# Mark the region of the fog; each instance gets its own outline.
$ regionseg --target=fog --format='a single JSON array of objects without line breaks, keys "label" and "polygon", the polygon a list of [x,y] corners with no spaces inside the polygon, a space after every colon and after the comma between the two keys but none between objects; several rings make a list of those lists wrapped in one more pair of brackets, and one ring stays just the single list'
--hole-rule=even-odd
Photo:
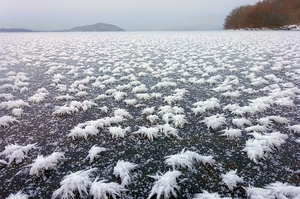
[{"label": "fog", "polygon": [[25,1],[15,0],[8,1],[4,0],[0,0],[0,27],[7,28],[26,28],[34,30],[51,30],[68,29],[75,26],[86,25],[102,22],[116,25],[128,31],[147,30],[162,30],[173,29],[192,30],[215,29],[222,29],[226,15],[233,9],[238,6],[246,4],[254,4],[259,0],[229,0],[225,1],[219,0],[199,0],[176,1],[168,0],[160,1],[156,0],[152,1],[148,0],[141,1],[137,0],[126,0],[122,1],[116,0],[109,1],[99,0],[79,1],[81,0],[67,0],[63,1],[55,0],[46,0],[42,1],[32,0]]}]

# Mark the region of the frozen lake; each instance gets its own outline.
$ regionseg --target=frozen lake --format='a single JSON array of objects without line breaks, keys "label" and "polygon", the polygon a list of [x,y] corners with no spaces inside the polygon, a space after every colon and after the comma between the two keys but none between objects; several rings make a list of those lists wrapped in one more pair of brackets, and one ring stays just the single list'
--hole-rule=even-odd
[{"label": "frozen lake", "polygon": [[[300,32],[270,31],[220,31],[208,32],[133,32],[111,33],[4,33],[0,35],[0,198],[16,197],[17,192],[25,198],[74,198],[101,198],[102,194],[91,191],[95,187],[104,189],[113,183],[116,196],[124,198],[137,198],[156,197],[162,194],[160,198],[205,198],[205,193],[216,198],[276,198],[280,193],[288,198],[300,198],[300,111]],[[74,176],[74,190],[62,182]],[[120,169],[121,160],[130,165]],[[106,184],[98,183],[106,178]]]}]

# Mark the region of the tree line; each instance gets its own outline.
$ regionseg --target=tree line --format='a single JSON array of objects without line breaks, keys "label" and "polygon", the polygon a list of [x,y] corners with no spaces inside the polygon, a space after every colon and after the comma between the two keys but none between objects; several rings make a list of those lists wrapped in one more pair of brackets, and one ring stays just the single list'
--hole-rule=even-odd
[{"label": "tree line", "polygon": [[257,2],[255,5],[246,5],[238,7],[232,10],[227,16],[225,20],[224,27],[226,29],[230,29],[263,28],[267,28],[274,29],[293,24],[300,24],[300,0],[265,0]]}]

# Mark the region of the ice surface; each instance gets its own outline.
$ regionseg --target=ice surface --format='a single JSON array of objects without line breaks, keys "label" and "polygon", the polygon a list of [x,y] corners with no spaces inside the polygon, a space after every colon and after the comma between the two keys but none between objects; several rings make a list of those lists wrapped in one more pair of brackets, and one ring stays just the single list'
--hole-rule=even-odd
[{"label": "ice surface", "polygon": [[[52,194],[58,198],[100,198],[104,197],[145,198],[149,196],[161,198],[203,198],[207,197],[218,198],[229,196],[236,198],[276,198],[297,198],[299,163],[300,79],[300,37],[297,32],[269,31],[208,31],[204,32],[137,32],[115,33],[68,33],[0,34],[0,147],[1,151],[0,170],[0,199],[21,191],[30,198],[51,198]],[[241,187],[239,178],[244,179],[243,186],[252,187],[269,195],[252,194]],[[78,179],[72,188],[63,183],[71,174]],[[117,163],[122,160],[138,166],[133,169]],[[64,156],[51,157],[52,152],[63,152]],[[180,175],[171,175],[175,169],[180,170]],[[226,176],[236,169],[238,177],[234,175]],[[154,179],[147,177],[159,173]],[[89,173],[91,167],[98,168]]]}]

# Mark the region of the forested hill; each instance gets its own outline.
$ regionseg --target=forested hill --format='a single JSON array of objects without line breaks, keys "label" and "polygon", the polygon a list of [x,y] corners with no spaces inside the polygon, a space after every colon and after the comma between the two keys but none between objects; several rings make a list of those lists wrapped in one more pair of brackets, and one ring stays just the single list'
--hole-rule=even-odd
[{"label": "forested hill", "polygon": [[224,27],[226,29],[244,29],[251,28],[249,29],[258,28],[264,28],[275,29],[283,27],[287,25],[296,24],[300,24],[300,0],[264,0],[260,1],[254,5],[246,5],[238,7],[232,10],[226,18],[225,20]]}]

